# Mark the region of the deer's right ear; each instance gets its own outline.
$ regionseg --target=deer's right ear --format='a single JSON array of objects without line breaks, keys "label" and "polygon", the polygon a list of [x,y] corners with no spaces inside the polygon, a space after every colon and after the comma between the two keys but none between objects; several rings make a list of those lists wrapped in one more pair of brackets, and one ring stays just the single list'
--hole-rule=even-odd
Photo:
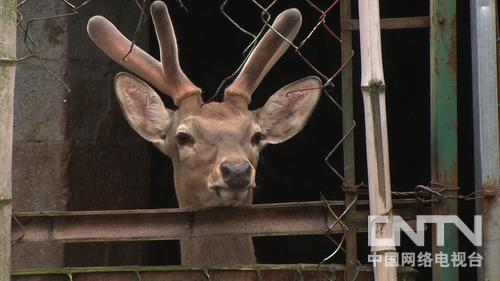
[{"label": "deer's right ear", "polygon": [[122,110],[128,122],[135,131],[145,139],[151,142],[156,143],[164,141],[174,113],[172,110],[166,109],[162,101],[156,92],[146,83],[132,74],[121,72],[116,75],[115,80],[115,90]]}]

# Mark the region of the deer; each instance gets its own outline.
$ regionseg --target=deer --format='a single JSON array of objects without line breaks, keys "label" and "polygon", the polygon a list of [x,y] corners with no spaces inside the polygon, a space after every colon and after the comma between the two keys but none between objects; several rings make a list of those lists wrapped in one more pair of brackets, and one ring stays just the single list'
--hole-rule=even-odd
[{"label": "deer", "polygon": [[[267,145],[281,143],[291,138],[303,129],[315,108],[321,95],[322,80],[314,76],[302,78],[281,88],[269,98],[263,107],[252,111],[248,109],[252,94],[275,63],[285,52],[297,34],[302,23],[301,12],[293,8],[284,11],[276,17],[271,26],[256,45],[237,76],[225,90],[222,102],[204,103],[201,89],[194,85],[180,68],[176,37],[166,4],[161,1],[155,1],[149,6],[160,49],[160,62],[138,47],[130,42],[112,23],[102,16],[94,16],[88,21],[87,30],[92,41],[110,58],[133,73],[119,72],[114,79],[114,89],[125,118],[136,132],[170,158],[173,164],[175,192],[180,208],[238,207],[252,205],[256,170],[261,150]],[[257,263],[251,236],[231,236],[226,237],[188,238],[181,240],[181,264],[186,265],[228,265]],[[159,96],[150,84],[173,100],[177,110],[167,109]]]}]

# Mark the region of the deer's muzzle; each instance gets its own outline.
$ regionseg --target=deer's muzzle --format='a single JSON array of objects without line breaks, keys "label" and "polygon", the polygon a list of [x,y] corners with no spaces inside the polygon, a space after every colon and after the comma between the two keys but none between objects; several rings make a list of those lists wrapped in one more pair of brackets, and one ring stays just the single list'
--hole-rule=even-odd
[{"label": "deer's muzzle", "polygon": [[239,163],[235,163],[226,161],[222,163],[219,167],[223,180],[227,185],[231,189],[235,189],[240,190],[248,187],[252,181],[253,167],[246,161],[241,162]]}]

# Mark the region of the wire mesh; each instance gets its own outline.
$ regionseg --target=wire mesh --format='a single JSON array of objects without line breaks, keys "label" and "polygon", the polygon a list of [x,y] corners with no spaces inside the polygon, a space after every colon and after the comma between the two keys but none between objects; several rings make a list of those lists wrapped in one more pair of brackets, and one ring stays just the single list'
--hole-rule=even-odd
[{"label": "wire mesh", "polygon": [[[256,45],[261,35],[268,29],[273,31],[289,44],[294,51],[311,70],[322,79],[323,83],[321,88],[323,92],[337,109],[342,111],[342,105],[332,96],[332,90],[334,87],[334,81],[354,56],[354,51],[351,49],[351,54],[334,73],[329,74],[325,73],[312,63],[302,51],[304,46],[311,41],[312,35],[318,31],[320,26],[328,34],[330,39],[338,44],[342,44],[341,38],[326,24],[326,18],[333,10],[339,6],[340,0],[334,0],[330,2],[326,9],[322,9],[309,0],[304,0],[319,16],[317,21],[304,38],[297,44],[289,40],[273,28],[270,23],[271,17],[270,10],[279,0],[275,0],[265,6],[261,5],[257,0],[250,0],[261,12],[262,27],[257,34],[253,34],[245,29],[226,12],[225,8],[230,0],[225,0],[220,7],[221,12],[228,20],[232,24],[241,32],[253,38],[252,40],[244,50],[245,58],[234,73],[229,76],[222,81],[212,99],[221,94],[224,87],[229,81],[237,75],[245,63],[252,50]],[[326,257],[318,264],[318,268],[325,263],[333,259],[339,251],[345,252],[344,243],[349,229],[343,221],[345,216],[355,205],[357,201],[357,196],[346,208],[343,213],[338,216],[329,205],[325,197],[321,193],[321,200],[331,216],[333,221],[325,235],[334,246],[330,254]],[[334,155],[342,145],[345,140],[354,130],[356,126],[356,122],[352,119],[352,125],[327,154],[324,161],[327,166],[340,180],[344,181],[344,177],[330,162]],[[339,242],[331,235],[331,230],[338,225],[342,226],[343,233]],[[353,281],[357,278],[362,263],[357,259],[357,267],[356,271],[353,275]],[[331,277],[318,270],[319,273],[327,280],[332,280]]]},{"label": "wire mesh", "polygon": [[[332,73],[328,73],[312,63],[303,52],[304,47],[312,42],[313,35],[319,32],[324,32],[333,43],[342,44],[340,36],[335,33],[333,28],[327,24],[326,20],[339,6],[340,0],[333,0],[323,9],[310,0],[303,0],[312,10],[301,12],[317,14],[317,22],[309,27],[305,37],[300,40],[290,41],[272,27],[270,23],[273,18],[271,10],[280,0],[274,0],[265,5],[261,1],[253,0],[246,0],[254,5],[260,13],[261,28],[254,32],[247,30],[232,16],[227,11],[227,6],[236,1],[223,0],[219,8],[223,17],[240,32],[249,37],[250,41],[242,51],[244,58],[232,74],[221,81],[214,94],[209,101],[222,94],[225,87],[240,71],[260,39],[267,30],[271,30],[288,42],[295,53],[309,68],[313,72],[321,78],[323,83],[321,89],[335,109],[342,111],[342,105],[333,97],[334,82],[354,56],[355,51],[351,50],[351,55]],[[59,14],[41,17],[25,18],[22,12],[23,6],[30,1],[37,0],[20,0],[17,6],[17,13],[18,17],[17,24],[23,35],[22,40],[28,53],[18,55],[17,62],[21,63],[29,59],[35,59],[53,79],[62,84],[66,90],[63,101],[67,99],[71,91],[69,85],[59,76],[52,71],[44,58],[40,55],[40,51],[31,32],[31,27],[38,22],[55,20],[60,18],[74,16],[90,4],[93,0],[78,1],[60,0],[67,8],[67,12]],[[339,224],[344,231],[339,241],[332,236],[331,231],[327,231],[325,235],[333,246],[331,252],[318,264],[318,268],[328,262],[340,252],[345,252],[343,245],[345,241],[348,228],[344,220],[347,213],[355,206],[359,196],[367,193],[367,185],[361,184],[353,187],[342,185],[342,190],[347,193],[355,193],[355,198],[339,216],[333,211],[325,197],[321,195],[321,199],[328,211],[333,222],[329,228],[330,230]],[[418,185],[411,191],[394,191],[392,195],[413,197],[424,203],[434,203],[444,199],[451,199],[469,201],[491,195],[475,192],[465,195],[447,195],[446,192],[453,191],[458,191],[458,187],[451,188],[432,183],[426,185]],[[352,125],[340,139],[335,142],[330,151],[326,153],[324,160],[325,164],[340,180],[345,181],[342,173],[331,164],[331,160],[347,138],[352,134],[356,126],[356,122],[352,119]],[[132,43],[128,52],[123,59],[127,57],[134,45],[137,37],[148,18],[146,9],[150,0],[130,0],[135,2],[137,8],[140,12],[136,28],[132,36]],[[180,0],[176,0],[177,4],[188,13],[188,7]],[[297,275],[300,280],[302,275],[300,267],[297,267]],[[358,274],[361,264],[358,259],[358,271],[354,276],[354,280]],[[204,273],[210,281],[210,275],[206,269]],[[328,281],[332,279],[321,272]],[[12,242],[15,243],[22,239],[22,236]],[[17,219],[13,217],[14,221],[22,227]],[[261,276],[258,270],[256,275]]]},{"label": "wire mesh", "polygon": [[[260,11],[262,26],[255,34],[245,29],[239,24],[237,19],[232,18],[226,10],[229,0],[224,0],[220,6],[221,14],[242,33],[250,37],[250,42],[243,50],[244,58],[235,71],[230,75],[221,81],[210,101],[219,96],[227,85],[240,71],[260,39],[267,30],[272,30],[284,40],[288,42],[295,53],[311,70],[322,79],[323,83],[321,89],[335,108],[341,111],[343,106],[332,96],[335,80],[354,55],[354,50],[334,73],[326,73],[313,64],[301,50],[310,42],[313,35],[323,29],[332,41],[341,44],[342,42],[339,36],[327,25],[326,20],[330,13],[339,6],[340,0],[332,0],[324,10],[309,0],[304,0],[312,10],[304,12],[318,13],[318,19],[302,40],[296,43],[290,41],[271,26],[272,15],[270,10],[280,0],[274,0],[266,5],[256,0],[248,0]],[[66,102],[71,90],[63,78],[54,73],[40,54],[30,29],[36,22],[47,21],[78,15],[79,11],[88,6],[94,0],[86,0],[81,2],[66,0],[59,0],[67,6],[67,12],[59,14],[41,17],[25,18],[22,12],[22,7],[31,0],[21,0],[17,6],[18,19],[17,24],[23,35],[23,42],[28,53],[18,56],[17,62],[21,62],[28,59],[36,59],[39,63],[51,77],[64,86],[65,92],[62,101]],[[132,36],[129,52],[125,54],[124,59],[130,54],[135,44],[138,35],[147,19],[146,7],[152,1],[144,0],[134,0],[140,13],[136,28]],[[328,167],[340,180],[344,180],[342,174],[329,162],[341,146],[343,142],[353,131],[356,125],[354,121],[352,127],[335,144],[325,157],[324,162]],[[342,220],[351,207],[355,205],[356,199],[351,203],[341,215],[337,216],[329,206],[326,199],[322,196],[323,201],[334,221],[330,229],[340,224],[345,231],[349,230]],[[330,261],[340,250],[345,251],[342,246],[345,240],[346,233],[342,234],[342,238],[338,243],[333,237],[329,231],[325,234],[334,245],[332,252],[318,266]],[[177,0],[177,4],[187,12],[189,11],[182,1]],[[204,274],[210,279],[208,272]],[[23,238],[15,239],[14,243]]]},{"label": "wire mesh", "polygon": [[[22,31],[24,45],[27,52],[26,54],[18,55],[17,60],[18,63],[28,59],[36,59],[38,62],[48,74],[65,88],[65,93],[63,96],[63,102],[66,102],[71,91],[70,87],[62,77],[51,70],[46,61],[39,53],[39,48],[36,44],[30,29],[34,23],[42,21],[48,21],[77,15],[80,11],[95,0],[86,0],[77,4],[75,3],[78,1],[62,0],[58,0],[67,6],[67,12],[54,15],[39,17],[34,17],[26,19],[23,14],[22,11],[23,6],[29,2],[34,0],[20,0],[17,5],[17,28]],[[135,43],[137,35],[146,19],[145,7],[149,0],[134,0],[138,8],[141,11],[136,30],[133,35],[132,44],[129,51],[131,51]]]},{"label": "wire mesh", "polygon": [[[273,28],[270,23],[272,17],[270,10],[279,0],[275,0],[265,6],[255,0],[249,0],[261,11],[262,28],[255,34],[242,28],[240,24],[227,13],[225,9],[230,1],[226,0],[220,6],[220,10],[223,16],[242,33],[247,35],[252,39],[247,47],[243,50],[244,58],[235,71],[221,82],[215,93],[209,100],[210,101],[221,94],[225,87],[240,71],[251,53],[266,30],[270,29],[289,43],[296,53],[311,70],[323,80],[322,90],[327,97],[338,110],[342,110],[342,105],[331,95],[335,80],[341,72],[345,65],[352,59],[354,51],[347,60],[342,63],[341,67],[331,74],[324,73],[303,54],[302,49],[311,39],[312,35],[323,28],[334,42],[342,43],[340,38],[326,23],[326,18],[332,10],[338,6],[339,0],[333,0],[324,11],[310,0],[305,0],[314,12],[318,13],[318,21],[310,30],[305,38],[298,43],[292,42]],[[36,59],[39,63],[51,77],[64,86],[65,92],[62,101],[66,102],[71,90],[63,78],[54,73],[47,64],[44,58],[39,55],[39,49],[30,32],[32,25],[41,21],[47,21],[75,15],[94,0],[87,0],[77,4],[68,0],[61,0],[68,8],[68,12],[61,14],[26,19],[21,12],[23,6],[30,0],[21,0],[17,6],[18,21],[17,25],[23,34],[23,40],[27,53],[18,57],[17,61],[21,62],[28,59]],[[351,207],[355,205],[356,199],[351,203],[341,215],[337,216],[329,206],[326,199],[322,195],[322,200],[334,220],[330,229],[340,224],[345,231],[340,241],[336,241],[329,231],[324,234],[334,245],[333,251],[319,263],[318,267],[332,259],[340,250],[345,251],[342,246],[345,240],[347,227],[342,220]],[[127,57],[132,50],[139,32],[147,19],[146,6],[149,1],[145,0],[141,2],[135,0],[137,7],[140,11],[140,16],[134,33],[132,37],[132,43],[128,52],[123,59]],[[329,162],[347,137],[354,129],[357,123],[353,122],[353,126],[347,132],[333,147],[327,154],[324,161],[330,170],[343,181],[343,175]],[[182,1],[178,0],[178,4],[188,13],[188,9]],[[204,269],[204,274],[207,280],[211,280],[211,275]],[[302,273],[298,266],[297,271],[300,280],[304,279]],[[317,269],[328,281],[332,279],[323,273]],[[15,243],[23,238],[21,237],[12,242]],[[67,275],[70,280],[73,276]],[[20,222],[14,217],[15,222]]]}]

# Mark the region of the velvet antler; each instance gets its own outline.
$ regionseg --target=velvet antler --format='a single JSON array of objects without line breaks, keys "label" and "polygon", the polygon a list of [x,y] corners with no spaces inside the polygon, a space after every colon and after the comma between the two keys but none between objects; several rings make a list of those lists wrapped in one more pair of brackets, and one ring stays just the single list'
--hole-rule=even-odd
[{"label": "velvet antler", "polygon": [[193,95],[201,95],[201,90],[193,84],[183,72],[180,67],[177,52],[177,45],[172,23],[166,5],[160,1],[155,1],[151,6],[151,12],[158,39],[160,45],[161,59],[161,63],[134,44],[131,52],[129,53],[131,43],[112,23],[102,16],[95,16],[90,19],[87,26],[88,33],[97,46],[116,62],[139,76],[149,82],[164,93],[171,97],[178,106],[184,98]]},{"label": "velvet antler", "polygon": [[251,100],[251,96],[262,80],[276,62],[284,53],[290,45],[288,41],[292,41],[297,34],[301,26],[302,18],[298,9],[289,9],[279,14],[272,25],[272,28],[268,30],[253,51],[239,74],[235,79],[231,85],[226,88],[225,93],[225,99],[242,99],[244,103],[248,104]]}]

